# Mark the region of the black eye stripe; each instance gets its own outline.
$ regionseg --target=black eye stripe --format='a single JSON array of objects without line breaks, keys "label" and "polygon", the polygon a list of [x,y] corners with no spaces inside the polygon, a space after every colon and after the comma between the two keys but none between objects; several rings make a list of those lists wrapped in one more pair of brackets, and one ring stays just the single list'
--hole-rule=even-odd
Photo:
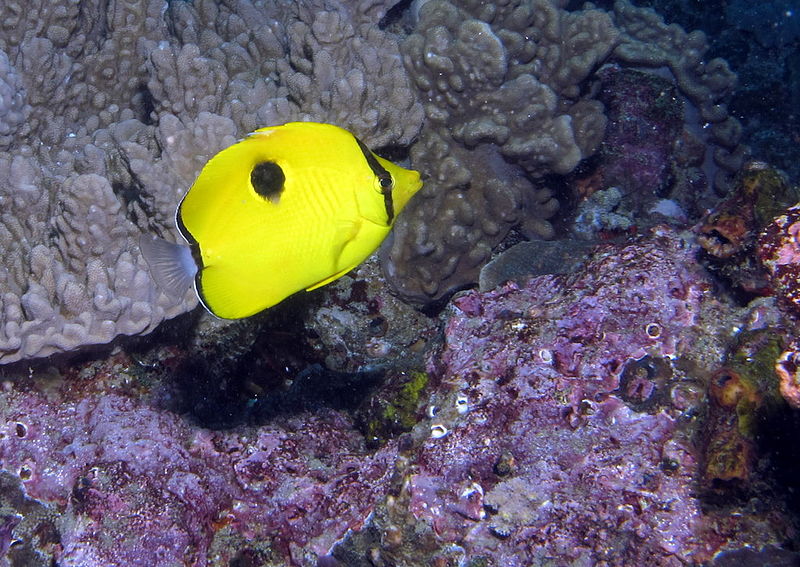
[{"label": "black eye stripe", "polygon": [[393,182],[391,175],[378,161],[366,145],[354,136],[355,141],[365,158],[369,167],[379,180],[384,198],[384,203],[388,219],[386,224],[391,224],[394,217],[394,210],[392,194]]}]

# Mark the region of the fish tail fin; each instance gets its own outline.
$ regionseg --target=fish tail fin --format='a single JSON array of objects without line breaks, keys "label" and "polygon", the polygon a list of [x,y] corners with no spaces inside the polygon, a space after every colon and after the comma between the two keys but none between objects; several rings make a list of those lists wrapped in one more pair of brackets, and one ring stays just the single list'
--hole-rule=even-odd
[{"label": "fish tail fin", "polygon": [[181,299],[192,285],[198,269],[191,252],[191,248],[187,245],[176,244],[152,235],[142,234],[140,238],[140,249],[148,265],[151,276],[161,290],[171,298]]}]

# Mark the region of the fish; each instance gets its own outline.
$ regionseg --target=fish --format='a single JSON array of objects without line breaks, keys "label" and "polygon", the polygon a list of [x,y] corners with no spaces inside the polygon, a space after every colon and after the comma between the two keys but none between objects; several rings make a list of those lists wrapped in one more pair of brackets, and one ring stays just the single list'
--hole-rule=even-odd
[{"label": "fish", "polygon": [[364,261],[388,235],[398,215],[423,185],[419,172],[396,165],[374,153],[352,133],[336,125],[311,122],[294,122],[258,129],[209,159],[177,208],[176,225],[186,243],[174,243],[152,235],[142,235],[139,246],[157,286],[171,297],[183,298],[192,285],[202,305],[220,319],[240,319],[259,313],[302,291],[312,291],[338,279]]}]

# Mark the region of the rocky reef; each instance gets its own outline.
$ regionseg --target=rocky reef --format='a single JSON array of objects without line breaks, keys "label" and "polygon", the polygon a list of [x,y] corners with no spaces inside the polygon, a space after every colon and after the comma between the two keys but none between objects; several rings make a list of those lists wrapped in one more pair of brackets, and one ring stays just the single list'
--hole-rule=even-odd
[{"label": "rocky reef", "polygon": [[[0,566],[319,567],[598,565],[708,566],[797,564],[798,558],[800,390],[798,191],[790,175],[748,157],[739,120],[728,110],[737,78],[704,34],[667,23],[657,12],[622,1],[590,4],[553,0],[383,2],[324,0],[296,2],[113,0],[109,2],[5,2],[0,14],[0,293]],[[221,323],[196,308],[194,295],[169,299],[152,282],[137,245],[144,232],[175,239],[175,204],[209,157],[256,127],[292,120],[330,121],[350,129],[380,153],[421,170],[426,187],[404,212],[381,251],[329,287],[293,298],[248,320]],[[770,48],[763,28],[752,23],[747,32]],[[726,13],[747,12],[746,3],[730,2]]]},{"label": "rocky reef", "polygon": [[[414,516],[429,525],[438,538],[461,546],[465,562],[482,556],[492,565],[562,564],[665,565],[699,564],[710,559],[720,546],[733,546],[778,535],[759,520],[744,517],[728,525],[722,543],[718,526],[732,509],[706,509],[696,490],[704,456],[695,446],[697,421],[706,419],[708,374],[720,361],[731,324],[747,316],[746,310],[721,314],[710,292],[711,283],[692,263],[693,248],[668,231],[636,244],[599,249],[584,269],[571,276],[540,276],[521,286],[511,284],[484,294],[471,292],[454,300],[442,354],[430,362],[442,379],[431,400],[431,434],[409,465],[408,506]],[[720,318],[712,327],[709,317]]]},{"label": "rocky reef", "polygon": [[[769,299],[742,308],[716,299],[711,278],[693,260],[699,250],[690,237],[664,227],[631,243],[602,246],[574,274],[538,276],[523,284],[508,283],[492,291],[460,294],[443,314],[444,342],[428,353],[425,373],[387,374],[381,387],[363,381],[356,391],[341,373],[307,385],[305,407],[268,402],[279,393],[253,393],[251,418],[231,429],[209,429],[171,409],[176,391],[169,378],[188,353],[162,344],[150,355],[121,351],[109,359],[62,368],[44,367],[2,385],[0,456],[6,489],[0,505],[5,531],[0,531],[0,545],[11,564],[42,565],[233,565],[531,565],[551,559],[563,565],[607,564],[697,565],[754,542],[779,545],[792,535],[791,504],[749,478],[758,470],[779,466],[777,457],[759,445],[760,421],[780,416],[793,428],[769,362],[782,348],[769,337],[786,335],[786,322]],[[722,476],[735,439],[747,439],[738,475]],[[730,382],[761,350],[756,382]],[[218,376],[194,375],[195,387]]]}]

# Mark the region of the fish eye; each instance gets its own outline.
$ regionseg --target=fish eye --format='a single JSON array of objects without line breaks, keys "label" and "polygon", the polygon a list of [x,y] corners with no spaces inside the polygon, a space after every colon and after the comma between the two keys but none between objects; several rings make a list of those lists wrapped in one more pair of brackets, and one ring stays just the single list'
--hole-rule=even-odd
[{"label": "fish eye", "polygon": [[391,189],[393,185],[393,181],[391,177],[392,176],[387,176],[383,177],[383,176],[379,178],[379,182],[382,190],[389,189]]}]

